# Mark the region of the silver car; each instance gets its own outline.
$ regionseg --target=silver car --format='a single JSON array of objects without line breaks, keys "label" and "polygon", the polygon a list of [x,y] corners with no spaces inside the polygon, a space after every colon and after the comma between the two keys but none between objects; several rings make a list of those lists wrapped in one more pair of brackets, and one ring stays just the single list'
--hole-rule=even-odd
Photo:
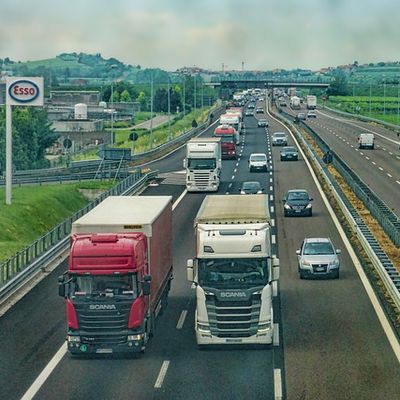
[{"label": "silver car", "polygon": [[298,267],[300,279],[304,279],[306,277],[312,277],[329,276],[338,279],[339,277],[340,261],[338,255],[342,251],[338,249],[335,249],[330,239],[328,238],[305,238],[300,248],[296,252],[298,259]]},{"label": "silver car", "polygon": [[288,137],[286,133],[284,132],[274,132],[272,135],[272,146],[287,146],[288,144]]}]

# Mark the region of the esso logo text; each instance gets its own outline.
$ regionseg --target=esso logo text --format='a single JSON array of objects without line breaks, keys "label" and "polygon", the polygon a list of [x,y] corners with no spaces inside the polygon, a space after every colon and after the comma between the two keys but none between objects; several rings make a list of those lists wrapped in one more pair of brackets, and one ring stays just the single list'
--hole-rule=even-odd
[{"label": "esso logo text", "polygon": [[14,82],[10,85],[8,90],[9,96],[18,102],[22,103],[26,103],[31,102],[36,99],[39,95],[39,88],[35,82],[27,80],[19,80]]}]

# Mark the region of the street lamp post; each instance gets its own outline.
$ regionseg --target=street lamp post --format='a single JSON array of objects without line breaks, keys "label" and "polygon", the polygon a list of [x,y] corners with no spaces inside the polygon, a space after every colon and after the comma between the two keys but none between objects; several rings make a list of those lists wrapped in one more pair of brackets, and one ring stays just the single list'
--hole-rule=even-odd
[{"label": "street lamp post", "polygon": [[371,116],[371,105],[372,89],[372,85],[370,82],[369,93],[369,113]]},{"label": "street lamp post", "polygon": [[168,132],[169,140],[171,140],[171,107],[170,90],[170,79],[168,76]]},{"label": "street lamp post", "polygon": [[384,116],[386,113],[386,81],[384,77],[383,89],[384,91],[383,95],[384,97]]},{"label": "street lamp post", "polygon": [[196,75],[194,75],[194,109],[198,108],[197,107],[197,100],[196,85]]},{"label": "street lamp post", "polygon": [[150,126],[150,147],[152,150],[153,146],[153,75],[151,78],[151,107]]},{"label": "street lamp post", "polygon": [[186,87],[185,82],[185,76],[184,74],[183,81],[183,114],[185,117],[186,113],[186,92],[185,85]]}]

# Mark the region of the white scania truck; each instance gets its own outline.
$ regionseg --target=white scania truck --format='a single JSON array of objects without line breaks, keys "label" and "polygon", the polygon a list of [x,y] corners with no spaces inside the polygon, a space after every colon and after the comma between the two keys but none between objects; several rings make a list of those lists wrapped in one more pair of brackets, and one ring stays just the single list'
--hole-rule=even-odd
[{"label": "white scania truck", "polygon": [[195,329],[198,346],[229,344],[271,344],[273,339],[273,309],[272,305],[273,295],[272,282],[279,279],[279,259],[272,255],[271,230],[267,195],[210,195],[205,198],[194,221],[196,237],[196,258],[187,261],[187,276],[189,281],[193,281],[196,286],[196,298]]},{"label": "white scania truck", "polygon": [[187,142],[186,149],[186,157],[183,162],[183,165],[186,170],[186,186],[188,192],[197,192],[218,191],[220,180],[220,175],[222,163],[221,160],[221,138],[192,138]]}]

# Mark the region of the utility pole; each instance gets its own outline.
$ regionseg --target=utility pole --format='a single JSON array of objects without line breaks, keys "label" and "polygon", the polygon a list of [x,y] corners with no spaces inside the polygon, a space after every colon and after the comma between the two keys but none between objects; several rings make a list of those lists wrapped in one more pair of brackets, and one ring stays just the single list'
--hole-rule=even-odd
[{"label": "utility pole", "polygon": [[150,128],[150,147],[152,150],[153,146],[153,74],[151,77],[151,111]]},{"label": "utility pole", "polygon": [[242,61],[242,74],[244,71],[244,61]]},{"label": "utility pole", "polygon": [[185,82],[186,78],[184,74],[183,79],[183,114],[185,117],[186,113],[186,98],[185,85],[186,87]]},{"label": "utility pole", "polygon": [[197,100],[196,85],[196,75],[194,75],[194,109],[198,108],[197,107]]},{"label": "utility pole", "polygon": [[169,140],[171,140],[171,107],[170,90],[170,79],[168,75],[168,124]]}]

